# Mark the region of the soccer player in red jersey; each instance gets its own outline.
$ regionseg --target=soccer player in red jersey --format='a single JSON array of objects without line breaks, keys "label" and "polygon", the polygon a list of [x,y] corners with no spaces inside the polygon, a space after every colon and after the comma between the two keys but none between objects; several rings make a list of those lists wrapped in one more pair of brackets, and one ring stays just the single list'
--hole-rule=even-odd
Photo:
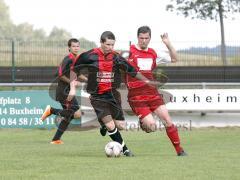
[{"label": "soccer player in red jersey", "polygon": [[[127,85],[129,91],[128,96],[129,103],[134,113],[139,117],[140,121],[141,128],[147,133],[151,132],[156,131],[156,123],[152,114],[155,113],[164,123],[166,130],[166,132],[175,149],[178,156],[183,156],[187,155],[184,151],[180,144],[180,140],[176,126],[173,123],[166,107],[163,99],[160,95],[156,87],[151,86],[131,76],[127,75],[126,77]],[[147,26],[143,26],[138,29],[137,35],[138,39],[138,43],[135,45],[131,45],[129,55],[128,62],[146,77],[151,80],[154,80],[153,71],[156,67],[158,63],[173,62],[177,62],[177,54],[168,37],[167,33],[161,35],[162,42],[165,44],[169,51],[169,55],[164,57],[159,56],[154,49],[148,47],[149,43],[151,39],[151,29]]]}]

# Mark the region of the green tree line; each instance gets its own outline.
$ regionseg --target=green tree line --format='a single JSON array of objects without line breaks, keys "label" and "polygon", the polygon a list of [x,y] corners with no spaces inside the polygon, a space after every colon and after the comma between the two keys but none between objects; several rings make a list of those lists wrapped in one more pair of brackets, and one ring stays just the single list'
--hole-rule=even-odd
[{"label": "green tree line", "polygon": [[[54,27],[53,28],[49,34],[49,35],[42,29],[34,29],[33,25],[28,23],[22,23],[18,25],[15,25],[10,18],[9,9],[7,5],[5,4],[4,0],[0,0],[0,40],[6,40],[27,41],[57,41],[66,41],[72,37],[71,33],[62,28]],[[89,41],[84,38],[80,38],[80,43],[84,45],[83,49],[89,49],[97,46],[94,42]]]}]

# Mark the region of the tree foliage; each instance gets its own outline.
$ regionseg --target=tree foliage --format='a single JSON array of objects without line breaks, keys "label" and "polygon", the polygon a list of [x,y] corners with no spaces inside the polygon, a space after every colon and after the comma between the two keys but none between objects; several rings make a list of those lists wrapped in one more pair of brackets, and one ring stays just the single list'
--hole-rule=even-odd
[{"label": "tree foliage", "polygon": [[3,0],[0,0],[0,23],[1,21],[0,26],[0,38],[5,38],[5,37],[9,38],[11,35],[12,29],[13,31],[12,27],[13,29],[13,24],[10,19],[9,13],[8,12],[8,8],[5,4]]},{"label": "tree foliage", "polygon": [[171,0],[172,3],[167,5],[165,9],[171,11],[176,10],[178,14],[180,13],[184,15],[186,17],[190,16],[193,20],[195,18],[205,20],[207,19],[219,21],[220,22],[221,36],[221,55],[223,63],[223,65],[227,65],[226,52],[225,38],[224,29],[224,20],[222,19],[229,17],[235,13],[239,13],[240,11],[240,0]]},{"label": "tree foliage", "polygon": [[84,38],[81,38],[79,39],[81,48],[85,49],[85,50],[97,47],[96,43],[92,41],[90,41]]},{"label": "tree foliage", "polygon": [[[205,20],[205,19],[218,20],[219,18],[219,13],[221,9],[222,11],[224,19],[225,18],[230,17],[235,13],[240,12],[240,0],[171,0],[172,3],[167,5],[166,9],[169,11],[177,10],[178,15],[180,13],[187,17],[195,18]],[[232,18],[234,18],[233,15]]]},{"label": "tree foliage", "polygon": [[33,25],[27,23],[23,23],[18,25],[13,25],[14,31],[12,34],[12,39],[14,39],[19,41],[23,41],[40,40],[44,40],[46,38],[46,34],[44,30],[40,29],[38,29],[34,30]]},{"label": "tree foliage", "polygon": [[[53,42],[54,41],[59,41],[61,46],[66,46],[66,41],[73,36],[72,35],[72,34],[64,29],[63,28],[53,27],[53,28],[48,36],[46,33],[43,29],[34,29],[34,26],[28,23],[22,23],[18,25],[15,25],[11,20],[9,14],[9,9],[5,3],[4,0],[0,0],[0,39],[13,39],[19,41],[33,41],[37,40]],[[81,47],[84,49],[89,49],[97,46],[96,45],[96,44],[83,38],[80,39]]]},{"label": "tree foliage", "polygon": [[50,39],[48,40],[57,41],[66,40],[72,37],[71,33],[66,31],[66,30],[61,28],[55,27],[54,26],[48,37]]}]

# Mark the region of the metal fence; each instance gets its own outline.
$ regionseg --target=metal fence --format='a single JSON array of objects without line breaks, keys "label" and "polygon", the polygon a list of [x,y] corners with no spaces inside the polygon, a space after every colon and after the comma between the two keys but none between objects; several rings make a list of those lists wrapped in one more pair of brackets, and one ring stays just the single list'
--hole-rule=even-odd
[{"label": "metal fence", "polygon": [[[224,66],[220,55],[220,47],[218,42],[173,42],[178,52],[179,60],[177,63],[165,65],[162,65],[163,72],[170,78],[169,82],[240,82],[240,42],[227,42],[227,66]],[[40,82],[50,82],[53,78],[57,67],[60,63],[65,55],[68,54],[67,41],[16,41],[0,40],[0,82]],[[116,41],[115,49],[120,50],[123,52],[128,50],[131,42],[121,42]],[[165,51],[167,50],[161,41],[157,42],[151,42],[150,46],[159,51]],[[89,42],[83,43],[81,45],[81,51],[87,50],[93,47],[94,45],[89,46]]]},{"label": "metal fence", "polygon": [[23,67],[30,66],[57,66],[68,52],[67,43],[66,41],[28,41],[24,42],[20,41],[0,41],[0,66],[13,66],[20,67],[25,66]]},{"label": "metal fence", "polygon": [[[67,45],[67,41],[14,41],[0,40],[0,66],[8,66],[6,67],[14,66],[18,67],[35,66],[57,66],[65,55],[68,53]],[[224,66],[220,54],[220,47],[218,42],[206,42],[172,42],[178,51],[179,58],[179,62],[166,66]],[[227,66],[233,66],[240,65],[240,42],[227,42]],[[124,51],[128,50],[130,42],[121,42],[116,42],[115,46],[118,50],[122,50]],[[151,42],[150,46],[156,49],[156,50],[165,51],[166,49],[163,44],[164,43],[158,42]],[[81,43],[82,51],[92,48],[93,47],[87,47],[87,43]]]}]

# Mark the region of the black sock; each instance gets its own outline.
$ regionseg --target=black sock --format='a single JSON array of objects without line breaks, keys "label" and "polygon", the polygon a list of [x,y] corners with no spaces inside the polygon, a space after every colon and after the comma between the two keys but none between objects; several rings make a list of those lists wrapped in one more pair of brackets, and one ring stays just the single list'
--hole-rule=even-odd
[{"label": "black sock", "polygon": [[109,135],[112,140],[117,142],[121,144],[122,146],[123,144],[123,151],[124,153],[127,149],[128,151],[128,149],[124,142],[120,133],[117,128],[112,129],[114,130],[108,131],[108,133]]},{"label": "black sock", "polygon": [[68,119],[73,119],[74,117],[74,111],[70,109],[61,109],[51,108],[51,113],[57,115],[59,115]]},{"label": "black sock", "polygon": [[59,140],[67,128],[70,122],[64,119],[63,119],[59,125],[59,126],[52,140],[54,141]]},{"label": "black sock", "polygon": [[62,110],[63,109],[59,109],[53,108],[51,106],[50,112],[51,110],[51,113],[55,115],[59,115],[59,114]]}]

